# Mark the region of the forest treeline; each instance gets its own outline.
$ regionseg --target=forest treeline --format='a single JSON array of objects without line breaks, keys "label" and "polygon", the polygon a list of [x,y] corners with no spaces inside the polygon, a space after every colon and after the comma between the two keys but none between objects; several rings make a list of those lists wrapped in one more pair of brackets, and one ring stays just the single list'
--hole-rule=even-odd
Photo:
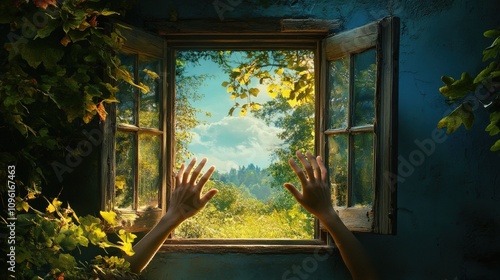
[{"label": "forest treeline", "polygon": [[314,218],[295,202],[293,197],[272,177],[267,169],[263,169],[253,164],[247,166],[241,166],[237,169],[233,168],[227,173],[215,172],[205,189],[217,188],[219,192],[200,213],[187,220],[176,230],[175,237],[180,238],[276,238],[299,239],[313,239]]}]

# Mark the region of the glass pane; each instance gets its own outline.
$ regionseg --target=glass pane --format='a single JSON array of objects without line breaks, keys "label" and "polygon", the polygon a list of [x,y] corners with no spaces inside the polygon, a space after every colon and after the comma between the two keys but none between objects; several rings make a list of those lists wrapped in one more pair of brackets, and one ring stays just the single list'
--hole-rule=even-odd
[{"label": "glass pane", "polygon": [[132,209],[133,207],[135,174],[134,172],[135,158],[135,138],[133,133],[129,133],[117,131],[116,136],[116,163],[115,186],[115,197],[114,202],[116,208],[123,208]]},{"label": "glass pane", "polygon": [[150,208],[158,208],[158,199],[160,183],[160,171],[161,137],[147,134],[139,134],[139,173],[140,183],[139,181],[138,206],[139,209]]},{"label": "glass pane", "polygon": [[159,128],[160,120],[160,100],[161,92],[159,75],[160,75],[161,60],[159,59],[141,55],[139,58],[139,81],[150,89],[148,93],[142,93],[140,96],[139,121],[139,127]]},{"label": "glass pane", "polygon": [[375,120],[375,98],[376,76],[376,53],[375,49],[372,49],[359,54],[354,55],[354,94],[353,107],[354,105],[353,114],[353,126],[373,124]]},{"label": "glass pane", "polygon": [[373,178],[374,166],[374,155],[373,151],[374,141],[373,133],[362,133],[353,135],[354,142],[353,159],[354,162],[353,167],[353,201],[352,206],[367,206],[372,205],[374,198],[374,182]]},{"label": "glass pane", "polygon": [[[119,90],[117,94],[117,99],[120,101],[117,104],[117,122],[119,123],[130,124],[135,125],[136,118],[135,117],[135,109],[136,103],[135,98],[136,92],[136,88],[122,80],[118,86]],[[135,75],[136,69],[135,64],[137,55],[132,55],[120,54],[119,57],[123,66],[133,75],[135,81]]]},{"label": "glass pane", "polygon": [[328,137],[329,161],[329,167],[330,181],[332,185],[332,194],[334,206],[346,206],[347,201],[347,197],[348,159],[348,134],[340,134],[338,135],[332,135]]},{"label": "glass pane", "polygon": [[347,128],[347,120],[349,95],[350,65],[349,55],[339,60],[331,62],[329,68],[329,82],[330,86],[329,93],[330,93],[329,100],[329,124],[328,128]]}]

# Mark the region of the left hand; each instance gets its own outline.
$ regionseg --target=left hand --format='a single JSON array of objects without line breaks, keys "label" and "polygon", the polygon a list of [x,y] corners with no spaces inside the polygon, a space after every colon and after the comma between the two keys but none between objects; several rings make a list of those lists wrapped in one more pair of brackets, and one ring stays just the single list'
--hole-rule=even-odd
[{"label": "left hand", "polygon": [[176,223],[180,223],[186,219],[194,215],[202,209],[214,195],[219,192],[215,189],[208,191],[205,195],[201,196],[202,189],[213,173],[216,167],[211,166],[203,176],[197,181],[197,179],[206,163],[208,159],[204,158],[191,174],[191,172],[196,163],[196,159],[193,159],[186,168],[183,163],[176,176],[176,182],[167,211],[167,215],[171,216]]}]

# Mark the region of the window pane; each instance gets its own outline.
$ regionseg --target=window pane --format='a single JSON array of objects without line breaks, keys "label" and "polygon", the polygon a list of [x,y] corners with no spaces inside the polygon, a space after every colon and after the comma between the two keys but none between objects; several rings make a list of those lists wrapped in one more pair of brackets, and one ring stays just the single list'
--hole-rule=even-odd
[{"label": "window pane", "polygon": [[372,205],[374,198],[374,182],[373,178],[374,166],[374,155],[373,150],[374,140],[373,133],[362,133],[353,135],[354,140],[353,161],[354,161],[353,168],[353,201],[352,206],[361,206]]},{"label": "window pane", "polygon": [[328,137],[329,161],[330,161],[328,165],[330,168],[329,172],[330,176],[330,181],[332,185],[332,193],[334,204],[334,206],[346,206],[347,201],[347,197],[348,159],[348,134],[339,134],[337,135],[332,135]]},{"label": "window pane", "polygon": [[133,133],[129,133],[117,131],[116,136],[116,160],[115,195],[115,199],[114,203],[116,208],[124,208],[131,209],[133,208],[134,190],[134,185],[135,177],[134,172],[135,158],[135,138]]},{"label": "window pane", "polygon": [[160,110],[160,97],[161,91],[159,78],[161,61],[160,59],[144,56],[139,56],[139,82],[148,87],[149,87],[150,92],[140,94],[139,127],[159,128]]},{"label": "window pane", "polygon": [[347,128],[347,121],[349,93],[349,86],[350,72],[349,68],[350,62],[348,55],[340,60],[334,61],[330,63],[329,76],[330,74],[329,81],[330,85],[329,110],[330,113],[329,118],[330,121],[329,128]]},{"label": "window pane", "polygon": [[140,183],[139,181],[138,206],[139,209],[150,208],[154,208],[158,207],[158,196],[160,181],[160,169],[161,141],[161,137],[147,134],[139,134],[139,173]]},{"label": "window pane", "polygon": [[176,96],[176,167],[193,157],[209,159],[208,165],[215,164],[217,169],[204,189],[217,188],[219,192],[202,211],[178,227],[175,232],[177,238],[267,238],[310,239],[314,237],[314,218],[302,209],[287,190],[279,187],[285,182],[300,183],[288,164],[288,159],[292,157],[297,149],[314,150],[315,99],[314,90],[314,52],[310,50],[270,50],[228,51],[208,50],[199,51],[181,50],[176,52],[177,63],[175,80]]},{"label": "window pane", "polygon": [[372,49],[359,54],[354,55],[354,108],[352,113],[353,115],[353,125],[355,126],[373,124],[375,119],[375,97],[376,75],[376,53],[375,49]]},{"label": "window pane", "polygon": [[[136,103],[135,98],[136,92],[136,88],[123,81],[118,85],[119,91],[117,94],[117,99],[120,101],[117,104],[117,122],[119,123],[130,124],[134,125],[136,120],[135,115],[135,109]],[[136,69],[135,64],[137,55],[132,55],[120,54],[119,57],[123,66],[133,75],[135,81],[135,75]]]}]

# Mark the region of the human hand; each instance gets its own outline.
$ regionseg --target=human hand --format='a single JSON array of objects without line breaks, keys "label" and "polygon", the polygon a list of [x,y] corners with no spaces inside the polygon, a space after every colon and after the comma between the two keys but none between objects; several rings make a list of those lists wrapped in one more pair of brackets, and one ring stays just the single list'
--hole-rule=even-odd
[{"label": "human hand", "polygon": [[185,169],[185,164],[182,164],[181,167],[176,176],[176,180],[175,188],[172,194],[170,202],[168,206],[167,215],[175,221],[179,223],[199,212],[218,191],[215,189],[208,191],[205,195],[201,196],[201,192],[205,184],[209,179],[216,168],[212,165],[203,176],[197,182],[197,178],[208,160],[205,157],[191,174],[191,171],[196,163],[196,159],[193,159]]},{"label": "human hand", "polygon": [[307,158],[298,150],[296,154],[306,172],[304,172],[293,159],[288,160],[291,167],[297,175],[302,185],[302,194],[293,184],[285,183],[284,185],[301,205],[308,211],[320,219],[323,220],[337,215],[333,207],[330,188],[328,184],[327,170],[323,162],[319,156],[315,158],[310,152],[306,153]]}]

